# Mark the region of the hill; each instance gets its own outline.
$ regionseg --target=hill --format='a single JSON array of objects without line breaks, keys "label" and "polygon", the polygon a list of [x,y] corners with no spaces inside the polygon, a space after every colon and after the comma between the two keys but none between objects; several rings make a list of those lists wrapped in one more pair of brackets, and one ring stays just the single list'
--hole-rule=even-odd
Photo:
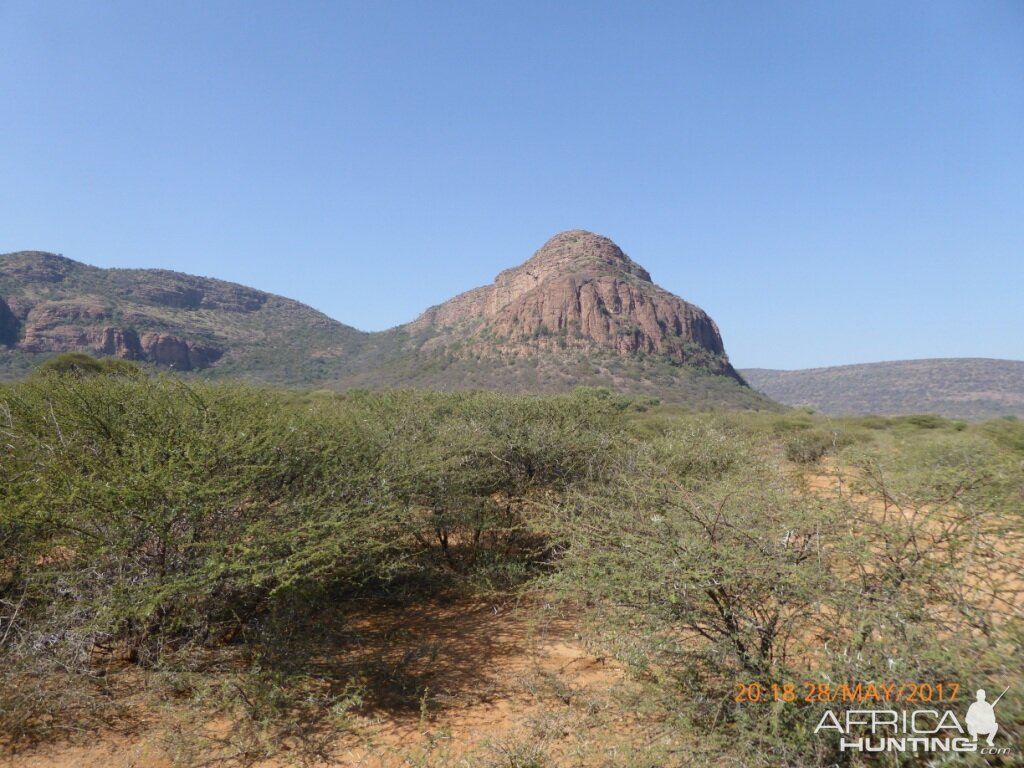
[{"label": "hill", "polygon": [[830,415],[934,413],[951,418],[979,420],[1009,415],[1024,416],[1024,362],[981,358],[953,358],[884,362],[789,371],[762,369],[744,369],[741,373],[751,386],[779,402],[793,406],[809,406]]},{"label": "hill", "polygon": [[75,351],[142,361],[208,377],[233,377],[272,384],[343,389],[415,386],[440,390],[478,388],[508,391],[560,392],[581,385],[603,386],[694,406],[775,407],[767,399],[748,388],[729,362],[717,325],[704,311],[654,284],[648,272],[608,239],[578,229],[556,235],[522,265],[501,272],[492,285],[476,288],[428,310],[408,324],[380,333],[361,332],[300,303],[237,284],[165,270],[95,268],[55,254],[29,251],[0,255],[0,377],[16,378],[48,354]]},{"label": "hill", "polygon": [[614,353],[623,356],[644,354],[660,356],[678,364],[689,364],[740,380],[729,363],[717,325],[704,311],[655,285],[649,273],[623,253],[611,240],[580,229],[557,234],[521,266],[501,272],[492,284],[472,290],[424,312],[417,320],[403,327],[410,333],[423,338],[422,349],[449,347],[470,339],[479,352],[524,354],[569,349]]},{"label": "hill", "polygon": [[320,369],[345,370],[348,365],[357,365],[367,348],[370,335],[346,326],[303,304],[237,284],[165,270],[149,269],[99,269],[55,254],[29,251],[0,255],[0,344],[8,348],[1,361],[8,377],[52,353],[78,351],[148,362],[182,371],[200,371],[215,368],[257,381],[288,383],[316,377]]}]

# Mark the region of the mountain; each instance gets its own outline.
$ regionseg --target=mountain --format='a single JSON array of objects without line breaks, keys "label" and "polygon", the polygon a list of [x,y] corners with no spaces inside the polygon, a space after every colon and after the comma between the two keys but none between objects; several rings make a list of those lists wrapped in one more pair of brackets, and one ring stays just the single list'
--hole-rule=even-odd
[{"label": "mountain", "polygon": [[646,354],[660,355],[681,365],[692,365],[739,380],[729,363],[718,328],[705,311],[652,284],[649,273],[609,240],[578,228],[557,234],[526,262],[499,274],[492,285],[477,288],[427,310],[403,329],[415,337],[425,339],[421,349],[451,347],[470,340],[480,353],[533,353],[556,350],[576,349],[625,355]]},{"label": "mountain", "polygon": [[624,254],[611,240],[580,229],[556,234],[524,264],[501,272],[492,284],[476,288],[429,309],[412,322],[387,332],[396,335],[388,343],[399,343],[400,351],[391,353],[382,365],[341,378],[341,386],[413,386],[436,389],[471,387],[517,391],[556,392],[582,385],[607,387],[697,407],[777,408],[772,402],[748,388],[729,363],[717,326],[704,311],[654,284],[648,272]]},{"label": "mountain", "polygon": [[305,376],[318,360],[336,363],[355,360],[366,346],[369,335],[344,325],[300,303],[232,283],[163,270],[143,269],[99,269],[55,254],[29,251],[0,255],[0,345],[7,346],[4,368],[11,372],[32,364],[41,355],[71,350],[144,361],[186,372],[218,368],[261,380],[284,381]]},{"label": "mountain", "polygon": [[417,320],[403,327],[411,334],[424,336],[423,350],[470,340],[479,348],[494,352],[533,353],[541,351],[572,349],[608,352],[628,356],[640,353],[661,356],[679,364],[691,364],[740,380],[726,357],[720,333],[712,319],[702,310],[653,284],[649,273],[623,253],[610,239],[577,229],[556,235],[521,266],[500,272],[493,284],[466,292],[423,313]]},{"label": "mountain", "polygon": [[790,371],[745,368],[741,373],[751,386],[779,402],[793,406],[810,406],[824,413],[834,415],[859,414],[895,415],[913,413],[933,413],[956,419],[981,420],[1010,415],[1024,417],[1024,362],[981,358],[959,358],[884,362]]},{"label": "mountain", "polygon": [[653,283],[650,274],[608,239],[579,229],[556,235],[522,265],[500,273],[492,284],[471,290],[428,310],[408,324],[381,333],[366,333],[338,322],[298,302],[228,282],[163,270],[95,268],[54,254],[29,251],[0,255],[0,375],[13,376],[24,372],[45,355],[68,351],[117,356],[213,377],[231,376],[270,383],[337,388],[411,386],[445,389],[475,387],[519,391],[559,391],[582,385],[599,385],[697,406],[774,407],[767,399],[749,389],[730,364],[717,326],[705,312]]}]

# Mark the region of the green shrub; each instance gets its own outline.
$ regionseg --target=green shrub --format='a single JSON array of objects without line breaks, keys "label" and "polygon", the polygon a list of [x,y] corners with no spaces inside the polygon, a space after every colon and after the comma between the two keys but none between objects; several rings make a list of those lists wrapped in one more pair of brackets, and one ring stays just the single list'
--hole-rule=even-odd
[{"label": "green shrub", "polygon": [[892,417],[891,420],[896,426],[910,427],[918,429],[929,430],[949,428],[954,428],[954,423],[944,417],[932,414],[915,414],[911,415]]},{"label": "green shrub", "polygon": [[0,601],[2,636],[3,682],[69,674],[81,684],[33,689],[34,703],[0,699],[0,713],[21,712],[16,725],[0,714],[0,726],[24,734],[73,687],[91,700],[95,665],[124,660],[152,669],[173,670],[197,651],[239,641],[271,672],[313,654],[314,635],[302,632],[325,602],[343,594],[511,588],[532,574],[548,556],[545,535],[530,525],[529,510],[533,496],[562,494],[574,485],[606,476],[617,442],[609,432],[611,420],[629,403],[609,393],[585,392],[546,398],[479,393],[367,392],[305,396],[235,385],[186,384],[180,377],[100,376],[90,362],[73,361],[69,368],[42,371],[25,382],[0,389]]},{"label": "green shrub", "polygon": [[[715,765],[731,760],[749,766],[844,766],[858,764],[833,741],[812,734],[824,706],[735,701],[737,683],[782,684],[801,680],[864,681],[885,679],[988,680],[1014,675],[1004,658],[1021,636],[1014,606],[1020,598],[1019,570],[1011,564],[1020,553],[1020,513],[1012,508],[1022,483],[1020,462],[1008,462],[991,444],[953,431],[921,435],[897,454],[898,462],[882,464],[877,447],[861,447],[854,495],[808,494],[789,478],[790,472],[774,464],[754,428],[747,435],[698,422],[639,444],[619,476],[605,486],[577,490],[570,503],[552,507],[564,560],[550,581],[571,602],[589,607],[595,633],[587,639],[630,665],[667,707],[710,748],[702,764]],[[818,428],[791,433],[791,439],[808,438],[815,454],[844,443],[843,433]]]},{"label": "green shrub", "polygon": [[836,430],[812,429],[791,434],[784,441],[784,452],[787,459],[797,464],[810,464],[816,462],[829,453],[833,453],[852,442],[852,437],[844,431]]},{"label": "green shrub", "polygon": [[[597,632],[586,639],[629,664],[651,699],[708,745],[707,763],[765,766],[849,765],[850,758],[811,733],[821,708],[735,702],[735,683],[889,679],[997,682],[1020,674],[1019,565],[1024,432],[1019,422],[1004,420],[963,428],[935,417],[913,418],[867,442],[864,420],[832,422],[809,414],[695,414],[593,388],[547,397],[473,392],[282,392],[238,385],[188,384],[175,376],[103,375],[84,363],[0,387],[0,732],[11,745],[67,727],[89,732],[125,713],[106,669],[122,662],[146,667],[152,688],[236,717],[231,741],[249,760],[264,756],[293,733],[327,733],[375,693],[371,681],[322,664],[353,638],[343,619],[327,622],[351,597],[402,600],[536,588],[571,600]],[[785,459],[805,465],[854,442],[841,458],[853,467],[845,494],[808,494]],[[1016,737],[1021,713],[1008,697],[1004,728]],[[424,692],[411,684],[402,703],[414,712]]]},{"label": "green shrub", "polygon": [[985,422],[980,428],[982,433],[991,439],[998,445],[1006,449],[1020,453],[1024,453],[1024,422],[1014,417],[1009,417]]},{"label": "green shrub", "polygon": [[891,425],[891,420],[883,416],[871,415],[851,419],[856,424],[869,429],[878,430],[888,429]]},{"label": "green shrub", "polygon": [[139,365],[123,359],[107,357],[103,358],[95,358],[83,353],[62,353],[46,360],[38,365],[34,371],[34,375],[58,374],[82,376],[92,376],[97,375],[138,377],[144,374],[143,370]]}]

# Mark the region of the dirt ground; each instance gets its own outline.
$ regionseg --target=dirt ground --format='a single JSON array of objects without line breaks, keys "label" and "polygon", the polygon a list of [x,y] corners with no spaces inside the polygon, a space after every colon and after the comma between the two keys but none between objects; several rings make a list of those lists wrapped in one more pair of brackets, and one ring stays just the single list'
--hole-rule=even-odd
[{"label": "dirt ground", "polygon": [[241,759],[226,718],[197,722],[173,709],[142,713],[132,728],[93,734],[83,742],[49,744],[8,759],[9,768],[156,768],[248,765],[254,768],[352,766],[527,766],[536,764],[601,765],[653,739],[622,713],[630,682],[619,666],[586,650],[579,637],[575,620],[542,605],[478,604],[385,606],[369,604],[346,606],[351,641],[344,650],[344,663],[355,669],[373,670],[373,691],[351,716],[348,728],[325,735],[330,744],[317,756],[298,744],[267,759]]}]

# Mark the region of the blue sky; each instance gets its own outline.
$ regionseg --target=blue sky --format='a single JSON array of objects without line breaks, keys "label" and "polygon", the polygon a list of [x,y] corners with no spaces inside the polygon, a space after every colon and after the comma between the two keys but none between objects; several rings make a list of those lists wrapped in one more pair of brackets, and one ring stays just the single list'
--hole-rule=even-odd
[{"label": "blue sky", "polygon": [[712,313],[736,366],[788,368],[939,356],[1024,357],[1024,2],[543,2],[79,2],[0,2],[0,251],[41,248],[98,266],[161,267],[237,281],[300,300],[366,331],[390,327],[523,261],[557,231],[581,227],[609,236],[667,288]]}]

